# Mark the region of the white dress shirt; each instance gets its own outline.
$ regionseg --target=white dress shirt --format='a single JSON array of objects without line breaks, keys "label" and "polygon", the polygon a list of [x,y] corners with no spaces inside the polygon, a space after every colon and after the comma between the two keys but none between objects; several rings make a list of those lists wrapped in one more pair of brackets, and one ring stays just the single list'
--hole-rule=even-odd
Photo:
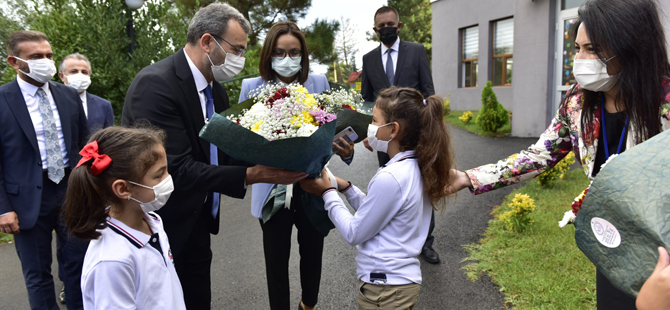
[{"label": "white dress shirt", "polygon": [[[399,44],[400,38],[397,38],[397,39],[391,47],[394,50],[391,52],[391,56],[393,61],[394,74],[398,71],[396,70],[397,66],[398,54]],[[382,64],[385,71],[386,71],[386,65],[388,56],[385,52],[390,48],[386,47],[382,42],[381,47]]]},{"label": "white dress shirt", "polygon": [[185,57],[188,63],[194,79],[198,93],[203,113],[203,118],[207,121],[206,108],[206,96],[204,92],[205,89],[209,84],[211,87],[211,83],[207,83],[206,79],[204,76],[192,61],[189,55],[187,54],[185,48],[184,50]]},{"label": "white dress shirt", "polygon": [[87,119],[88,119],[88,109],[87,104],[86,91],[83,92],[79,94],[84,111]]},{"label": "white dress shirt", "polygon": [[398,285],[422,282],[420,263],[417,258],[425,242],[430,224],[432,207],[429,199],[424,193],[420,170],[413,151],[406,151],[398,154],[391,159],[385,167],[381,167],[369,183],[367,195],[353,185],[342,192],[356,212],[353,216],[335,190],[328,191],[322,195],[330,218],[346,241],[357,248],[358,254],[356,258],[358,279],[368,283],[373,283],[370,279],[370,273],[382,273],[386,275],[387,282],[374,284]]},{"label": "white dress shirt", "polygon": [[102,235],[97,239],[91,240],[85,255],[81,277],[81,286],[84,309],[153,309],[180,310],[185,309],[182,288],[174,266],[174,262],[167,235],[164,230],[161,218],[155,213],[145,213],[144,220],[148,223],[153,235],[149,235],[131,228],[122,222],[111,217],[107,218],[107,227],[98,231]]},{"label": "white dress shirt", "polygon": [[[20,88],[33,124],[35,130],[42,163],[42,167],[45,171],[48,167],[46,153],[46,143],[44,133],[44,128],[41,114],[39,106],[39,97],[37,93],[38,87],[31,84],[25,81],[19,76],[17,78],[17,82]],[[64,164],[65,167],[69,167],[69,160],[64,139],[59,112],[49,88],[49,83],[47,82],[41,87],[45,92],[50,103],[58,133],[59,142]]]}]

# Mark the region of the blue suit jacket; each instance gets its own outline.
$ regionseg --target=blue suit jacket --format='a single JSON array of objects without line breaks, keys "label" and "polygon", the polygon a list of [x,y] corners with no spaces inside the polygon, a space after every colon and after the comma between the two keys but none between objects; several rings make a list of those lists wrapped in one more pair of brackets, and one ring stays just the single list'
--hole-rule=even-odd
[{"label": "blue suit jacket", "polygon": [[[309,74],[307,79],[303,85],[307,89],[309,93],[316,94],[321,93],[330,89],[326,76],[322,75]],[[262,85],[268,83],[260,77],[255,77],[257,78],[243,79],[239,98],[238,103],[243,101],[249,99],[249,93],[257,88]]]},{"label": "blue suit jacket", "polygon": [[[43,168],[35,130],[23,96],[16,80],[0,87],[0,123],[3,127],[0,131],[0,214],[15,211],[18,217],[20,230],[26,230],[32,228],[35,224],[39,214],[41,202],[43,178]],[[50,80],[49,87],[57,107],[60,119],[70,167],[75,167],[80,158],[79,152],[82,146],[86,143],[89,133],[86,117],[84,113],[80,98],[75,89]],[[60,182],[67,182],[66,178]]]},{"label": "blue suit jacket", "polygon": [[114,125],[114,115],[112,107],[110,101],[106,100],[102,98],[87,92],[86,95],[88,115],[88,124],[91,132],[94,132],[100,129],[112,126]]}]

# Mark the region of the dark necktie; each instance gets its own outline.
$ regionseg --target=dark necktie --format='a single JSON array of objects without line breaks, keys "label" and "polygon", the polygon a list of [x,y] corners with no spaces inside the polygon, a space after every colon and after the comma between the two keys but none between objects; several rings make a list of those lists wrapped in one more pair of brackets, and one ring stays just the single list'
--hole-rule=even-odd
[{"label": "dark necktie", "polygon": [[37,93],[39,100],[39,107],[43,125],[43,134],[45,138],[47,166],[47,175],[50,180],[57,184],[64,178],[64,161],[60,146],[60,141],[58,135],[58,131],[54,115],[47,96],[45,92],[42,88],[38,88]]},{"label": "dark necktie", "polygon": [[[207,122],[211,119],[214,113],[212,89],[209,84],[204,90],[206,98],[206,108]],[[220,204],[220,194],[217,192],[213,192],[212,207],[211,212],[213,217],[215,218],[219,210]],[[210,143],[210,163],[213,165],[218,165],[218,153],[217,148],[214,144]]]},{"label": "dark necktie", "polygon": [[386,70],[386,76],[391,86],[393,85],[394,77],[393,61],[392,56],[393,49],[389,48],[386,52],[388,56],[387,55]]}]

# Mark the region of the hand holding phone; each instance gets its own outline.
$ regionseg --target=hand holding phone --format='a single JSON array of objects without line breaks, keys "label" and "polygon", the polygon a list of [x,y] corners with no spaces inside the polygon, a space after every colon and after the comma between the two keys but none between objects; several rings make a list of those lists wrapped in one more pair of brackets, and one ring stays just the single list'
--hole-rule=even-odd
[{"label": "hand holding phone", "polygon": [[[337,145],[344,150],[340,150],[333,144],[333,153],[337,153],[342,156],[350,156],[353,151],[353,147],[351,146],[358,137],[356,133],[350,125],[340,132],[335,135],[334,138],[333,143]],[[348,154],[339,154],[346,150]],[[344,142],[340,139],[341,137],[344,141]],[[351,149],[351,151],[348,150]]]}]

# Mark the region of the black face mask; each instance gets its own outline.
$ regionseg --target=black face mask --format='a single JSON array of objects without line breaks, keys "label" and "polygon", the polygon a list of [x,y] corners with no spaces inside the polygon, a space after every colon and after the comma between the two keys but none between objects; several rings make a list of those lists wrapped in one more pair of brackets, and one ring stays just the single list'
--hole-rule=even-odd
[{"label": "black face mask", "polygon": [[387,46],[391,45],[397,40],[398,36],[398,28],[396,27],[386,27],[377,30],[379,34],[379,37],[383,44]]}]

